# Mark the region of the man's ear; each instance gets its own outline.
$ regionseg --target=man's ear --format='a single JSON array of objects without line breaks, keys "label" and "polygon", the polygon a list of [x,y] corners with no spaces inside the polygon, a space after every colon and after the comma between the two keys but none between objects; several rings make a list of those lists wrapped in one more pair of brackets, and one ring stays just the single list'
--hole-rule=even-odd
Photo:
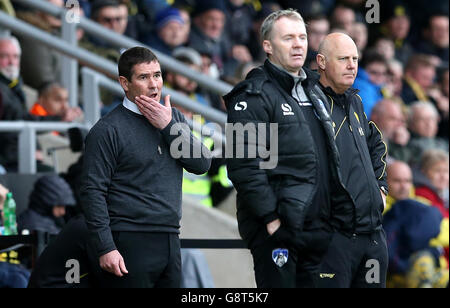
[{"label": "man's ear", "polygon": [[271,55],[272,55],[272,46],[269,40],[264,40],[263,43],[263,48],[266,54]]},{"label": "man's ear", "polygon": [[119,76],[119,82],[126,93],[128,90],[128,83],[129,83],[126,77],[122,76]]},{"label": "man's ear", "polygon": [[316,59],[316,61],[318,65],[319,69],[324,70],[325,70],[326,66],[326,63],[325,56],[321,54],[317,54]]}]

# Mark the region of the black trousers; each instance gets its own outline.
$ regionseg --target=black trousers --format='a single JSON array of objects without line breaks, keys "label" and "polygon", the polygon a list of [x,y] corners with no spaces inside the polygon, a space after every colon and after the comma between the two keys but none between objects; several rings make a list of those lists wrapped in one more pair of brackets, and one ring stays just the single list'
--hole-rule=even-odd
[{"label": "black trousers", "polygon": [[324,229],[304,231],[300,239],[292,240],[296,244],[286,244],[287,241],[281,240],[282,236],[278,234],[283,230],[278,230],[270,237],[267,233],[267,238],[262,244],[251,250],[253,258],[256,284],[258,288],[299,288],[304,287],[311,288],[317,286],[317,279],[321,261],[327,250],[328,244],[331,239],[332,234],[328,231]]},{"label": "black trousers", "polygon": [[170,233],[151,233],[129,232],[113,232],[113,239],[118,250],[124,259],[125,265],[129,273],[122,277],[118,277],[108,272],[104,271],[101,278],[101,287],[112,288],[179,288],[181,283],[181,261],[180,242],[178,234]]},{"label": "black trousers", "polygon": [[386,276],[388,264],[388,254],[386,240],[384,231],[381,230],[371,234],[362,234],[352,235],[339,232],[335,233],[320,267],[319,280],[319,287],[324,288],[384,288],[386,285]]}]

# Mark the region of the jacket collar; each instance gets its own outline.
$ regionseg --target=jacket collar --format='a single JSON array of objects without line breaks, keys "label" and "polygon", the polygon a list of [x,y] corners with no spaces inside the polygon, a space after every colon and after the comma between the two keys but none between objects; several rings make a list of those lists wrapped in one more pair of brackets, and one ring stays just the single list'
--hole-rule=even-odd
[{"label": "jacket collar", "polygon": [[[278,83],[286,92],[291,93],[292,90],[297,81],[294,77],[286,71],[276,66],[267,59],[264,64],[265,69],[272,78],[271,79]],[[302,81],[302,85],[305,89],[311,86],[318,82],[320,76],[317,73],[303,67],[302,70],[307,77]]]},{"label": "jacket collar", "polygon": [[359,91],[358,89],[352,88],[347,89],[343,94],[338,94],[330,87],[329,86],[327,87],[324,86],[319,82],[321,88],[326,95],[328,95],[334,99],[335,101],[340,102],[343,104],[349,102],[348,99],[350,97],[358,93]]}]

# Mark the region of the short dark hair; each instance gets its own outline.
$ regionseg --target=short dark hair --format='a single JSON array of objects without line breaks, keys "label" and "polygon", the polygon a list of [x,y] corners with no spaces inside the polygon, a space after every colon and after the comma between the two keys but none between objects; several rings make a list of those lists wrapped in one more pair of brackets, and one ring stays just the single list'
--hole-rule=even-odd
[{"label": "short dark hair", "polygon": [[47,81],[43,83],[42,83],[38,89],[38,97],[41,97],[48,94],[50,91],[51,90],[56,87],[57,88],[64,88],[61,84],[55,81]]},{"label": "short dark hair", "polygon": [[374,49],[367,49],[362,58],[361,65],[361,66],[365,68],[369,65],[376,62],[377,63],[381,63],[385,66],[388,67],[388,65],[385,57],[377,51]]},{"label": "short dark hair", "polygon": [[133,69],[135,65],[143,63],[150,63],[154,61],[159,62],[156,56],[152,51],[147,48],[141,47],[134,47],[127,50],[121,55],[119,59],[118,66],[119,76],[122,76],[129,80],[130,82],[133,74]]},{"label": "short dark hair", "polygon": [[97,20],[100,10],[104,8],[105,7],[118,7],[120,4],[120,2],[116,0],[96,0],[92,3],[91,8],[91,19],[96,20]]}]

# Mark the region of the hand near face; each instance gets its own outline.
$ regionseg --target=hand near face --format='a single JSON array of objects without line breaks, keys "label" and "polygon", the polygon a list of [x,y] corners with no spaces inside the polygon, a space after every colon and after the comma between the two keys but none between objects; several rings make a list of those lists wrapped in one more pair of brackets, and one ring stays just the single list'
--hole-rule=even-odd
[{"label": "hand near face", "polygon": [[139,109],[142,113],[153,126],[161,130],[165,128],[169,124],[172,119],[172,110],[170,100],[170,95],[166,96],[164,100],[165,101],[165,105],[160,104],[159,102],[145,95],[141,95],[135,98],[135,102]]}]

